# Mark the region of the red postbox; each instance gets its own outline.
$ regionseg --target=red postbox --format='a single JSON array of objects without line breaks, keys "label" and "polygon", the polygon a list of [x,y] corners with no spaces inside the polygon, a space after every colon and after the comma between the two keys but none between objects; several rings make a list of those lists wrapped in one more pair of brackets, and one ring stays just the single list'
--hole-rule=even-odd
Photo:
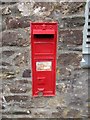
[{"label": "red postbox", "polygon": [[55,94],[56,78],[56,60],[57,44],[57,24],[56,22],[50,23],[38,23],[34,22],[36,23],[31,23],[31,55],[32,71],[32,95],[34,96],[38,96],[38,94],[42,92],[43,96],[54,96]]}]

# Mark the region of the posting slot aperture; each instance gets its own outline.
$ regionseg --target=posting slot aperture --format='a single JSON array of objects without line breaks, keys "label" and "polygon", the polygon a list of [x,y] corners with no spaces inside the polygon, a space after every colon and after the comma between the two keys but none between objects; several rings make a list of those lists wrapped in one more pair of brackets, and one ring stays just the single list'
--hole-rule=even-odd
[{"label": "posting slot aperture", "polygon": [[54,38],[54,34],[34,34],[34,37],[37,38]]}]

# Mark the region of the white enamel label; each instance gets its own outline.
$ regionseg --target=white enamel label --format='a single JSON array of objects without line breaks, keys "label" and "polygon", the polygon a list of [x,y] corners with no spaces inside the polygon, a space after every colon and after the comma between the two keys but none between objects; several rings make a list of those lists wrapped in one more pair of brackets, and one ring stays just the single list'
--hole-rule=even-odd
[{"label": "white enamel label", "polygon": [[51,71],[52,69],[52,62],[48,61],[44,61],[46,62],[36,62],[36,71]]}]

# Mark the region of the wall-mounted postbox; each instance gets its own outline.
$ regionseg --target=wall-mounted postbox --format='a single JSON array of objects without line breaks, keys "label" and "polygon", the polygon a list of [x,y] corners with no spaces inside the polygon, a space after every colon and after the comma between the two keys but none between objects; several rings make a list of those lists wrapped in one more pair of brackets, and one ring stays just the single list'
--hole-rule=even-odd
[{"label": "wall-mounted postbox", "polygon": [[31,55],[32,71],[32,95],[34,96],[38,96],[39,93],[42,93],[43,96],[54,96],[55,94],[56,78],[56,60],[57,38],[57,23],[48,23],[44,22],[46,23],[31,23]]}]

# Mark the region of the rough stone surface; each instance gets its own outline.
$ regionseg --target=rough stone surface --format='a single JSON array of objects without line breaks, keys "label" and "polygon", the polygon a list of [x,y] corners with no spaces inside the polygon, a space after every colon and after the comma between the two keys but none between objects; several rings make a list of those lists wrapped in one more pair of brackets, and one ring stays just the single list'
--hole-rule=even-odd
[{"label": "rough stone surface", "polygon": [[23,29],[20,29],[15,31],[11,30],[6,30],[1,33],[0,34],[0,45],[5,46],[25,46],[29,45],[29,39],[28,35],[29,37],[28,33],[29,34],[26,29],[22,30]]},{"label": "rough stone surface", "polygon": [[62,22],[63,24],[61,25],[65,27],[63,28],[74,28],[79,26],[80,27],[84,25],[84,17],[83,16],[81,17],[82,16],[77,17],[79,16],[75,17],[72,16],[71,18],[69,17],[62,18]]},{"label": "rough stone surface", "polygon": [[[0,0],[0,10],[2,10],[2,31],[0,28],[0,77],[2,88],[0,86],[0,91],[4,92],[3,93],[2,103],[2,115],[3,119],[7,120],[11,118],[12,119],[16,118],[22,120],[27,120],[31,118],[56,118],[76,118],[87,119],[87,116],[89,116],[88,109],[87,110],[89,100],[88,95],[88,71],[81,68],[80,63],[82,56],[82,33],[84,22],[84,9],[85,3],[79,2],[72,3],[67,2],[63,2],[47,3],[46,2],[36,3],[33,0],[32,3],[22,3],[14,2],[12,3],[8,2],[4,2]],[[57,58],[57,68],[56,93],[56,97],[45,97],[41,96],[37,97],[32,97],[32,89],[31,66],[31,49],[30,28],[30,21],[37,22],[46,21],[50,22],[54,21],[58,21],[58,32],[59,30],[57,49],[58,49]]]},{"label": "rough stone surface", "polygon": [[82,34],[82,30],[78,30],[80,29],[76,30],[61,30],[59,34],[60,34],[60,41],[64,43],[62,44],[73,45],[82,45],[82,36],[83,38]]},{"label": "rough stone surface", "polygon": [[[60,63],[60,66],[66,66],[66,67],[70,65],[74,67],[75,66],[77,66],[77,68],[80,64],[80,59],[81,61],[80,57],[81,56],[75,53],[63,53],[65,54],[61,54],[58,58],[58,63]],[[68,56],[68,57],[67,58],[67,56]]]},{"label": "rough stone surface", "polygon": [[30,26],[31,17],[30,19],[30,17],[26,17],[16,18],[12,17],[14,18],[10,17],[6,17],[6,19],[5,20],[7,29],[18,28],[25,28]]},{"label": "rough stone surface", "polygon": [[28,68],[28,70],[26,69],[23,73],[23,77],[31,77],[31,72]]}]

